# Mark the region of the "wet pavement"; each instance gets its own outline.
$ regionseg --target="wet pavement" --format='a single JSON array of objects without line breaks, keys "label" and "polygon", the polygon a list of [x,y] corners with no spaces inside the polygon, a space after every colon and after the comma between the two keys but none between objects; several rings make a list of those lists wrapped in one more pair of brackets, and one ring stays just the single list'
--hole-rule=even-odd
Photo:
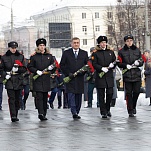
[{"label": "wet pavement", "polygon": [[34,105],[33,98],[30,96],[27,102],[27,110],[19,110],[19,117],[20,121],[13,123],[10,120],[7,102],[7,97],[4,91],[3,110],[4,111],[0,111],[0,151],[72,151],[70,150],[77,151],[151,151],[151,144],[150,140],[151,136],[151,106],[138,106],[137,113],[136,117],[129,118],[127,114],[126,108],[113,107],[111,110],[113,117],[106,119],[102,119],[99,113],[99,108],[86,108],[82,107],[80,112],[81,120],[73,120],[69,109],[57,109],[57,100],[55,103],[55,109],[49,109],[47,115],[48,121],[41,122],[37,117],[37,110],[35,110]]}]

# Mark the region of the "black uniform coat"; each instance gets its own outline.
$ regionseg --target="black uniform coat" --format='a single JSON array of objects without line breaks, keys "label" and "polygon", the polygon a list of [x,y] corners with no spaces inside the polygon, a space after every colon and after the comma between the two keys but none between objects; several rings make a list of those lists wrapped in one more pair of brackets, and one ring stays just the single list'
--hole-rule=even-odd
[{"label": "black uniform coat", "polygon": [[[81,49],[79,49],[79,52],[76,60],[73,52],[73,49],[71,48],[65,51],[64,52],[61,59],[60,63],[60,67],[64,75],[67,76],[71,73],[73,73],[80,69],[81,68],[85,65],[86,65],[88,60],[88,56],[87,52]],[[67,84],[66,85],[66,89],[67,93],[73,93],[77,94],[80,93],[84,93],[84,74],[80,74],[78,75],[72,80]]]},{"label": "black uniform coat", "polygon": [[92,58],[93,62],[93,65],[96,71],[96,77],[95,82],[96,88],[106,88],[113,87],[114,85],[113,69],[109,69],[109,70],[107,73],[106,72],[102,78],[99,77],[99,73],[104,72],[100,69],[102,69],[102,67],[108,67],[110,63],[113,63],[116,59],[116,57],[113,51],[108,48],[107,48],[104,50],[102,49],[98,46],[96,46],[96,50],[98,50],[94,53],[93,54]]},{"label": "black uniform coat", "polygon": [[[15,63],[15,60],[18,60],[24,65],[24,56],[21,54],[16,50],[15,54],[14,52],[13,54],[9,49],[3,57],[2,55],[2,60],[3,68],[5,72],[11,72],[12,69]],[[22,74],[26,72],[26,70],[27,70],[25,66],[19,66],[18,69],[17,73],[16,71],[17,74],[15,75],[11,75],[11,78],[8,80],[7,81],[5,87],[7,89],[19,90],[23,88],[23,78]]]},{"label": "black uniform coat", "polygon": [[135,68],[133,68],[129,70],[123,74],[123,81],[126,82],[134,82],[141,81],[141,72],[140,68],[137,67],[141,67],[143,65],[143,61],[141,53],[139,49],[134,45],[132,45],[129,49],[126,44],[120,51],[119,49],[118,56],[118,57],[120,61],[118,64],[119,67],[125,69],[126,69],[126,67],[128,64],[131,65],[136,61],[134,60],[139,60],[139,66],[138,66]]},{"label": "black uniform coat", "polygon": [[[44,69],[48,68],[48,66],[54,63],[53,57],[52,56],[46,48],[46,50],[44,54],[41,53],[37,47],[36,52],[33,56],[32,55],[29,62],[27,66],[30,72],[34,73],[34,75],[33,76],[37,74],[37,70],[43,71]],[[46,72],[49,74],[43,74],[40,76],[35,80],[33,80],[33,91],[36,92],[46,92],[50,91],[50,72]]]},{"label": "black uniform coat", "polygon": [[4,75],[4,71],[2,63],[2,56],[0,54],[0,83],[3,83],[4,77],[5,73]]}]

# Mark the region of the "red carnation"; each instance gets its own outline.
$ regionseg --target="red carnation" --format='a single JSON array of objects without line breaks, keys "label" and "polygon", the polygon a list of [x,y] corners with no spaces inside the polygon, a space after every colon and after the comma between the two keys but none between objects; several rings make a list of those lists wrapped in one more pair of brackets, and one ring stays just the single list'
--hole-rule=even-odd
[{"label": "red carnation", "polygon": [[142,58],[145,63],[147,60],[144,54],[142,54]]},{"label": "red carnation", "polygon": [[19,66],[23,66],[23,65],[20,60],[15,60],[15,64],[18,64]]},{"label": "red carnation", "polygon": [[118,58],[118,59],[120,63],[122,63],[122,59],[119,55]]},{"label": "red carnation", "polygon": [[55,62],[55,66],[56,68],[60,68],[60,66],[58,62],[56,61],[58,60],[53,61]]},{"label": "red carnation", "polygon": [[89,60],[87,63],[89,66],[91,74],[92,73],[94,72],[94,68],[91,62]]}]

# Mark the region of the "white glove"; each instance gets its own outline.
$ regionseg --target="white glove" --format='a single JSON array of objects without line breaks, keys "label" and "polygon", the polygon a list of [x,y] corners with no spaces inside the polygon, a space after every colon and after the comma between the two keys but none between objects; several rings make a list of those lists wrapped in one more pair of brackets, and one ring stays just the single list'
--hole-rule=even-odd
[{"label": "white glove", "polygon": [[48,70],[52,70],[54,67],[55,66],[52,65],[48,66]]},{"label": "white glove", "polygon": [[6,75],[6,77],[5,77],[7,80],[10,79],[11,76],[10,75]]},{"label": "white glove", "polygon": [[42,71],[38,70],[37,71],[36,73],[40,76],[43,74]]},{"label": "white glove", "polygon": [[113,62],[112,64],[111,62],[109,65],[109,68],[113,68],[114,66]]},{"label": "white glove", "polygon": [[137,60],[135,60],[134,65],[138,66],[139,65],[139,61]]},{"label": "white glove", "polygon": [[6,72],[7,76],[8,75],[12,74],[10,72]]},{"label": "white glove", "polygon": [[18,71],[18,67],[13,67],[12,70],[13,72],[17,72]]},{"label": "white glove", "polygon": [[108,69],[106,67],[102,67],[102,69],[101,70],[106,73],[108,72]]},{"label": "white glove", "polygon": [[132,66],[128,64],[126,67],[128,67],[126,68],[130,70],[132,67]]},{"label": "white glove", "polygon": [[123,80],[123,77],[121,77],[119,81],[120,82],[124,81]]}]

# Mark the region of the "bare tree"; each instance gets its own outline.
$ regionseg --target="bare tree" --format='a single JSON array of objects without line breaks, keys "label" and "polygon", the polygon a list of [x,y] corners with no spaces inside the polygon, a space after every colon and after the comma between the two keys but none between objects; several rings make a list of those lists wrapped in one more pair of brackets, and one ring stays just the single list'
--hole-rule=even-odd
[{"label": "bare tree", "polygon": [[144,33],[145,29],[144,14],[145,16],[144,7],[144,1],[136,0],[117,0],[117,5],[108,7],[107,12],[108,10],[108,14],[112,14],[112,17],[108,16],[106,21],[108,28],[108,36],[110,40],[110,44],[112,44],[117,50],[124,45],[123,38],[126,35],[131,34],[134,36],[134,40],[135,44],[141,49],[144,49]]}]

